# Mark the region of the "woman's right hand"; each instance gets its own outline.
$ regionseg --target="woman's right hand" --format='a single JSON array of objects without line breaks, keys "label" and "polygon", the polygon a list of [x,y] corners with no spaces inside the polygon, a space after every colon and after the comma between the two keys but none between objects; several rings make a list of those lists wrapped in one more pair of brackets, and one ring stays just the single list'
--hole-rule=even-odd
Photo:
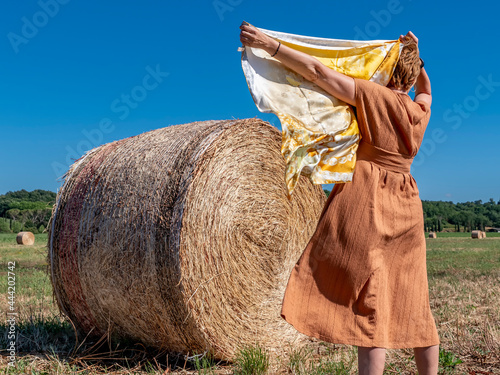
[{"label": "woman's right hand", "polygon": [[260,48],[266,50],[274,41],[273,39],[262,32],[252,25],[245,22],[240,25],[240,40],[244,46],[247,46],[256,48]]}]

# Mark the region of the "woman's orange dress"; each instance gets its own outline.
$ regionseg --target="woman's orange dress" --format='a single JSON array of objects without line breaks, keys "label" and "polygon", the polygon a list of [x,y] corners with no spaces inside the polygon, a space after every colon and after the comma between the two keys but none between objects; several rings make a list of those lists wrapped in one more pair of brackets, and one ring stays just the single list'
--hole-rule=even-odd
[{"label": "woman's orange dress", "polygon": [[302,333],[328,342],[369,347],[400,348],[424,347],[439,344],[437,329],[430,309],[426,265],[426,244],[424,232],[422,206],[416,182],[410,173],[410,165],[420,146],[430,117],[430,109],[426,104],[414,102],[408,95],[395,92],[386,87],[361,79],[354,79],[357,118],[362,138],[357,154],[358,158],[352,182],[335,185],[323,209],[314,234],[291,272],[282,303],[281,316]]}]

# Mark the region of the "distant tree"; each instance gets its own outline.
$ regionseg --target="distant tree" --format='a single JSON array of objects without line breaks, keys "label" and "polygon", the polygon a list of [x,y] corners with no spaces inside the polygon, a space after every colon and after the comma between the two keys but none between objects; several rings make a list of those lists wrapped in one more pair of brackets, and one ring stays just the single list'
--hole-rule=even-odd
[{"label": "distant tree", "polygon": [[438,231],[441,232],[443,228],[442,225],[443,216],[439,215],[435,218],[437,219],[438,227]]},{"label": "distant tree", "polygon": [[6,212],[5,217],[9,218],[13,220],[18,220],[20,216],[21,211],[19,209],[15,208],[16,209],[11,209],[7,211]]},{"label": "distant tree", "polygon": [[485,226],[491,226],[492,224],[491,220],[487,217],[485,215],[479,214],[480,215],[476,215],[475,221],[475,225],[476,229],[484,231],[485,230]]},{"label": "distant tree", "polygon": [[37,227],[35,225],[31,220],[27,220],[24,224],[23,229],[24,231],[28,231],[36,234],[37,233],[38,233]]},{"label": "distant tree", "polygon": [[475,223],[476,219],[476,215],[474,212],[470,211],[466,211],[465,213],[466,219],[466,224],[468,228],[468,232],[471,232]]},{"label": "distant tree", "polygon": [[23,224],[17,221],[11,221],[11,231],[15,233],[16,233],[20,232],[23,228]]},{"label": "distant tree", "polygon": [[435,223],[433,218],[426,218],[424,221],[424,227],[426,232],[430,232],[435,230],[435,226],[434,228]]},{"label": "distant tree", "polygon": [[5,233],[9,233],[11,232],[10,225],[10,219],[0,218],[0,232]]},{"label": "distant tree", "polygon": [[500,212],[498,212],[492,211],[489,216],[489,217],[491,221],[491,225],[494,227],[500,227]]}]

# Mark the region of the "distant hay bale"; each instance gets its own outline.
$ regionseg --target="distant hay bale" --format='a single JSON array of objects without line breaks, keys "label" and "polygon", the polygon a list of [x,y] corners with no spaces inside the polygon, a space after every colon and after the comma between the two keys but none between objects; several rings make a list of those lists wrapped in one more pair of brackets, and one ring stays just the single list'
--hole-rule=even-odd
[{"label": "distant hay bale", "polygon": [[430,232],[429,234],[429,238],[437,238],[437,236],[435,232]]},{"label": "distant hay bale", "polygon": [[17,235],[16,240],[17,244],[24,245],[33,245],[35,241],[35,237],[33,233],[31,232],[19,232]]},{"label": "distant hay bale", "polygon": [[474,239],[479,239],[483,238],[482,231],[477,230],[473,230],[471,233],[471,237]]},{"label": "distant hay bale", "polygon": [[103,145],[89,152],[72,165],[59,192],[49,226],[49,262],[54,296],[61,311],[74,322],[82,337],[92,331],[91,336],[102,336],[109,329],[110,337],[131,339],[159,349],[185,353],[200,353],[208,350],[217,358],[231,360],[239,347],[257,342],[270,348],[280,348],[287,341],[296,340],[297,345],[311,340],[300,334],[280,316],[281,304],[290,273],[315,230],[326,199],[321,185],[314,185],[302,175],[289,201],[284,180],[285,162],[280,152],[282,134],[267,122],[254,118],[239,120],[208,121],[172,126]]},{"label": "distant hay bale", "polygon": [[480,233],[482,234],[482,238],[486,238],[486,233],[487,232],[483,231]]}]

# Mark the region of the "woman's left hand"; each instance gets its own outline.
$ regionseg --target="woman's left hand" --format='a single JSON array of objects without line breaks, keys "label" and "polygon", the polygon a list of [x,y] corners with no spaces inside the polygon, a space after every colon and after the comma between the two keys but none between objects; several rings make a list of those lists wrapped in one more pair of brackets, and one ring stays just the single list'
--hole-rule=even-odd
[{"label": "woman's left hand", "polygon": [[246,46],[258,48],[265,49],[269,47],[270,43],[273,39],[260,31],[253,26],[243,22],[240,26],[241,31],[240,34],[240,40],[244,46]]},{"label": "woman's left hand", "polygon": [[405,36],[401,35],[400,36],[399,40],[404,43],[407,39],[413,39],[418,46],[418,38],[410,31],[408,31],[408,32]]}]

